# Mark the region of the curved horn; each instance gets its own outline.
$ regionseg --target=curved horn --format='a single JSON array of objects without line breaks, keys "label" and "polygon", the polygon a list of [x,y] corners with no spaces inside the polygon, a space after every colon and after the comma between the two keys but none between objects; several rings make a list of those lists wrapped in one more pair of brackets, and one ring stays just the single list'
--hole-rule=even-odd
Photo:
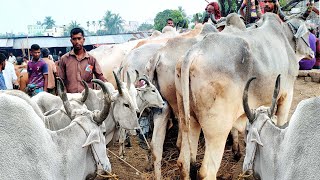
[{"label": "curved horn", "polygon": [[140,77],[139,80],[140,82],[140,80],[144,80],[146,83],[149,88],[150,86],[150,82],[146,79],[148,78],[143,77]]},{"label": "curved horn", "polygon": [[246,114],[248,118],[250,123],[253,123],[255,116],[254,118],[254,113],[253,115],[248,104],[248,92],[249,86],[252,80],[256,79],[256,77],[251,77],[247,82],[245,86],[244,92],[243,95],[243,106],[245,113]]},{"label": "curved horn", "polygon": [[72,119],[71,116],[71,114],[72,112],[70,103],[67,97],[66,91],[65,90],[65,86],[62,79],[58,77],[57,76],[57,81],[58,89],[57,87],[58,94],[63,102],[64,107],[69,118]]},{"label": "curved horn", "polygon": [[121,72],[123,68],[123,67],[124,66],[120,67],[117,73],[118,79],[119,77],[121,81]]},{"label": "curved horn", "polygon": [[84,91],[85,89],[84,94],[83,92],[81,99],[79,100],[83,103],[87,100],[89,93],[89,88],[87,83],[85,82],[87,81],[82,80],[82,82],[85,88]]},{"label": "curved horn", "polygon": [[128,70],[127,72],[127,88],[130,89],[131,85],[131,80]]},{"label": "curved horn", "polygon": [[269,117],[271,118],[274,112],[275,107],[276,105],[277,99],[280,89],[280,73],[277,77],[274,91],[272,100],[272,104],[270,108],[270,112]]},{"label": "curved horn", "polygon": [[119,79],[113,70],[113,74],[115,78],[118,91],[121,96],[123,94],[122,89],[121,83]]},{"label": "curved horn", "polygon": [[139,78],[139,74],[138,70],[135,70],[136,76],[135,82],[136,82],[140,79],[137,78]]},{"label": "curved horn", "polygon": [[94,121],[95,121],[99,124],[101,124],[107,117],[108,116],[111,104],[111,94],[110,92],[104,83],[104,82],[98,79],[92,79],[92,82],[98,84],[101,88],[104,94],[104,105],[102,109],[97,115],[98,116],[94,116]]}]

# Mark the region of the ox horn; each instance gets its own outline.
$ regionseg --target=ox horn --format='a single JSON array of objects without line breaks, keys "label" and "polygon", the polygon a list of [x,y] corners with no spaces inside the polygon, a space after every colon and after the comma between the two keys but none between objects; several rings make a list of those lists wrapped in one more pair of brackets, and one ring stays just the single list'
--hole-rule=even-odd
[{"label": "ox horn", "polygon": [[79,100],[83,103],[87,100],[89,93],[89,88],[87,83],[85,82],[87,81],[82,80],[82,82],[84,86],[85,89],[83,90],[85,90],[84,93],[83,92],[81,99]]},{"label": "ox horn", "polygon": [[104,94],[104,105],[101,111],[93,118],[96,123],[101,124],[107,117],[108,116],[111,104],[111,94],[110,92],[104,83],[104,82],[98,79],[93,79],[92,82],[98,84],[101,88]]},{"label": "ox horn", "polygon": [[150,87],[150,83],[148,79],[145,77],[140,77],[139,80],[140,82],[140,80],[144,80],[146,83],[148,87]]},{"label": "ox horn", "polygon": [[139,79],[139,71],[137,70],[135,70],[136,76],[135,82],[137,82]]},{"label": "ox horn", "polygon": [[271,118],[274,112],[275,107],[276,105],[277,99],[280,89],[280,73],[277,77],[274,91],[272,100],[272,104],[270,108],[270,112],[269,117]]},{"label": "ox horn", "polygon": [[243,106],[245,113],[248,118],[250,123],[253,123],[255,117],[254,114],[253,115],[248,104],[248,92],[249,86],[252,80],[256,79],[256,77],[251,77],[247,82],[245,86],[244,92],[243,95]]},{"label": "ox horn", "polygon": [[57,81],[58,89],[57,87],[58,94],[62,100],[63,102],[64,107],[69,118],[72,119],[71,116],[71,112],[72,112],[70,103],[67,97],[66,91],[65,90],[65,86],[62,79],[58,77],[57,76]]},{"label": "ox horn", "polygon": [[131,86],[131,80],[128,70],[127,73],[127,86],[129,90]]},{"label": "ox horn", "polygon": [[113,70],[113,74],[115,78],[118,91],[120,95],[123,95],[121,83],[119,79]]},{"label": "ox horn", "polygon": [[118,79],[119,77],[121,81],[121,72],[123,68],[123,67],[124,66],[120,67],[117,73]]}]

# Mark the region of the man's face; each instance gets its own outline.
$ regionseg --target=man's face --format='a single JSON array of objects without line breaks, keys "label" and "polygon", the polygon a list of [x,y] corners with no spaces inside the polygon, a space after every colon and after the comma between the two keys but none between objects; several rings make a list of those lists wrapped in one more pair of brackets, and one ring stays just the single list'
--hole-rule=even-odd
[{"label": "man's face", "polygon": [[76,50],[80,50],[84,47],[83,46],[85,39],[82,34],[83,33],[79,33],[71,36],[71,40],[70,40],[72,44],[74,49]]},{"label": "man's face", "polygon": [[173,21],[169,20],[167,22],[167,26],[175,27],[174,26],[174,25]]},{"label": "man's face", "polygon": [[6,61],[3,61],[1,64],[1,70],[4,70],[6,65]]},{"label": "man's face", "polygon": [[33,58],[33,60],[38,60],[40,57],[41,53],[40,49],[38,50],[31,50],[31,54]]},{"label": "man's face", "polygon": [[214,6],[210,5],[207,7],[207,13],[210,14],[214,14]]},{"label": "man's face", "polygon": [[273,12],[274,8],[274,4],[272,0],[266,0],[264,1],[265,3],[264,11],[267,12]]}]

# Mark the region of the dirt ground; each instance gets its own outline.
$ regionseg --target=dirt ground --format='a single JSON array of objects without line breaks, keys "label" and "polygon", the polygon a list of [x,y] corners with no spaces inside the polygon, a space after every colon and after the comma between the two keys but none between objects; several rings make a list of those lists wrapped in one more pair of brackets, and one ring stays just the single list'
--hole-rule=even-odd
[{"label": "dirt ground", "polygon": [[[112,166],[113,172],[120,177],[119,179],[127,180],[138,179],[153,179],[153,170],[146,171],[146,167],[148,166],[148,152],[145,150],[139,147],[138,142],[136,137],[132,137],[133,148],[129,149],[126,149],[125,161],[129,163],[139,171],[142,173],[137,173],[134,169],[122,162],[120,160],[110,153],[109,152],[109,156]],[[177,129],[170,129],[167,134],[164,146],[164,151],[162,163],[162,173],[163,179],[179,179],[179,170],[176,161],[178,157],[179,153],[175,145],[177,134]],[[238,162],[233,159],[233,155],[231,151],[226,148],[223,158],[221,166],[218,173],[218,180],[236,180],[238,176],[242,170],[243,156]],[[297,105],[301,100],[317,96],[320,96],[320,83],[307,82],[300,78],[295,82],[294,96],[292,106],[290,112],[290,118]],[[199,143],[198,155],[197,156],[198,167],[200,167],[203,158],[204,152],[204,140],[202,140]],[[118,145],[117,144],[109,149],[116,154],[118,154]],[[243,142],[241,146],[242,150],[242,153],[244,153],[244,146]]]}]

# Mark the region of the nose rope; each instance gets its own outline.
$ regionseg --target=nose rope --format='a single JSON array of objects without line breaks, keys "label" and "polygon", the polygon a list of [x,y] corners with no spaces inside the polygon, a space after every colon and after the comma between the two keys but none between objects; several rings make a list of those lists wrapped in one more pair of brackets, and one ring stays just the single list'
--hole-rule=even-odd
[{"label": "nose rope", "polygon": [[[102,165],[101,161],[93,145],[91,143],[90,146],[90,150],[93,161],[94,159],[95,167],[96,167],[95,172],[97,175],[102,177],[107,176],[108,178],[112,178],[116,180],[118,180],[118,176],[116,174],[112,174],[112,173],[108,171],[103,169],[103,171],[104,171],[109,175],[103,175],[98,173],[98,166],[99,164]],[[77,121],[74,121],[82,128],[88,138],[88,136],[89,134],[85,128]],[[96,155],[97,159],[95,158],[94,154]]]}]

